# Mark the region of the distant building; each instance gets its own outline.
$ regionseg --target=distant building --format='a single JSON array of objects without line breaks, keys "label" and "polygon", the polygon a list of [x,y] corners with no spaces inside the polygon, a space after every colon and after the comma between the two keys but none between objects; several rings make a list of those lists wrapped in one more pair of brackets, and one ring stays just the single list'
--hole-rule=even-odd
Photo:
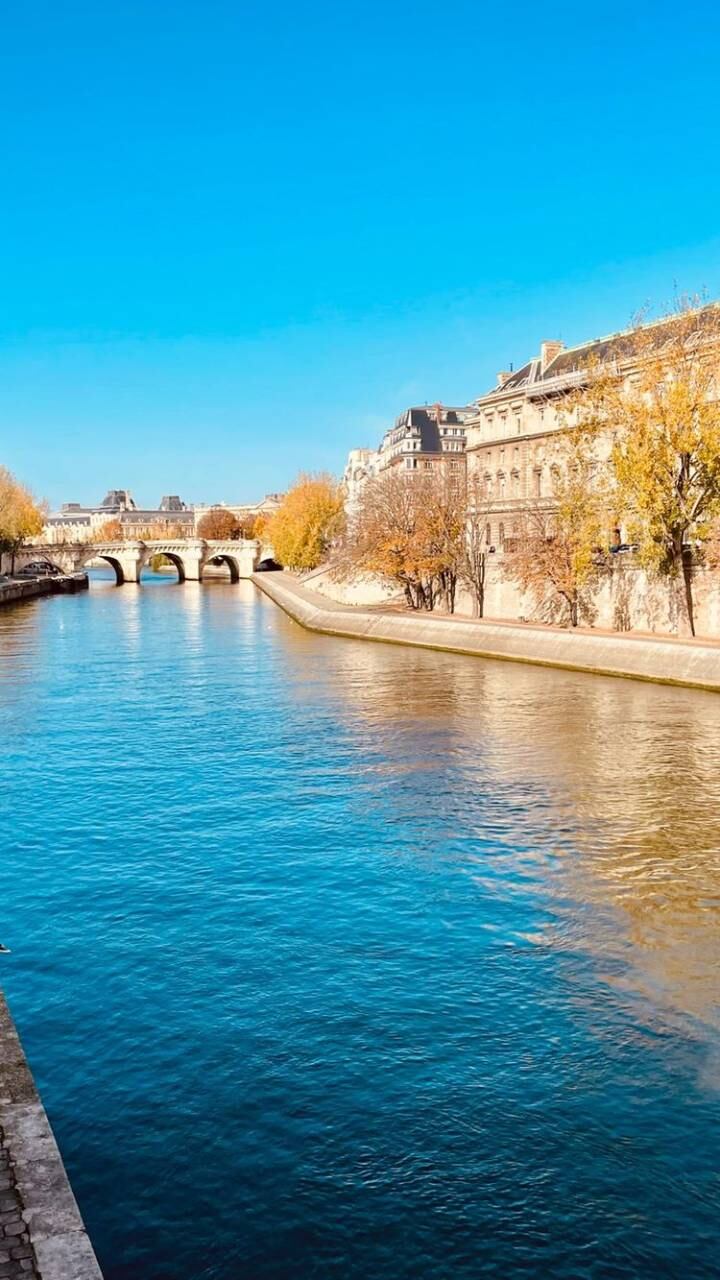
[{"label": "distant building", "polygon": [[136,510],[136,504],[129,490],[119,489],[108,490],[108,492],[100,505],[101,509],[114,512]]},{"label": "distant building", "polygon": [[356,506],[366,480],[396,467],[409,474],[426,473],[443,468],[459,474],[465,470],[466,424],[476,411],[474,406],[450,407],[438,403],[432,406],[416,406],[406,409],[384,435],[378,449],[352,449],[349,454],[343,477],[346,494],[346,510],[350,513]]},{"label": "distant building", "polygon": [[360,494],[366,481],[377,473],[379,456],[378,451],[367,448],[358,448],[350,450],[343,475],[342,482],[345,493],[345,509],[350,515],[356,509]]},{"label": "distant building", "polygon": [[193,509],[195,531],[203,518],[208,512],[219,509],[228,511],[239,520],[251,516],[262,516],[269,518],[278,510],[285,496],[285,493],[272,493],[266,495],[260,502],[244,504],[230,504],[223,502],[219,502],[208,504],[196,504]]},{"label": "distant building", "polygon": [[110,489],[98,506],[86,506],[73,502],[63,504],[59,512],[49,515],[38,541],[59,544],[94,541],[105,524],[115,520],[121,525],[123,537],[139,537],[154,533],[157,537],[172,533],[176,536],[194,536],[194,511],[176,495],[163,498],[159,508],[140,510],[127,489]]},{"label": "distant building", "polygon": [[430,471],[446,465],[451,470],[461,470],[464,466],[466,439],[465,424],[474,411],[473,407],[450,407],[437,404],[430,407],[413,407],[406,410],[397,418],[394,426],[387,431],[379,447],[377,469],[379,473],[390,467],[400,466],[407,471]]}]

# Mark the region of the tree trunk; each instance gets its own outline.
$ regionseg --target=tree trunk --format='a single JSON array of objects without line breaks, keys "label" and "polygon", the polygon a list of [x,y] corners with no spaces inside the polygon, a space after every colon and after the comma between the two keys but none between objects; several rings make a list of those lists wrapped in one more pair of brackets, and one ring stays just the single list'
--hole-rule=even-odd
[{"label": "tree trunk", "polygon": [[677,634],[681,636],[695,636],[695,630],[692,576],[693,570],[691,549],[684,543],[682,534],[678,532],[673,538],[670,569],[676,620]]},{"label": "tree trunk", "polygon": [[485,588],[486,564],[485,553],[481,555],[476,577],[474,595],[474,606],[475,616],[482,618],[484,614]]},{"label": "tree trunk", "polygon": [[692,554],[689,548],[683,547],[680,558],[680,573],[677,592],[677,600],[678,634],[695,637],[694,601],[693,596],[692,573]]}]

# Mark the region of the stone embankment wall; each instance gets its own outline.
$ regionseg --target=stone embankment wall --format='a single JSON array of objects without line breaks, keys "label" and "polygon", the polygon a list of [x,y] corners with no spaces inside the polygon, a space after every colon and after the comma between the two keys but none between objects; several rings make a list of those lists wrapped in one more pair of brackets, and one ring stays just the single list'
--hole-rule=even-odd
[{"label": "stone embankment wall", "polygon": [[369,577],[346,581],[339,580],[333,577],[327,566],[323,566],[301,576],[302,583],[310,589],[337,602],[361,606],[370,606],[389,602],[394,599],[402,599],[402,592],[387,586],[378,579]]},{"label": "stone embankment wall", "polygon": [[720,642],[568,630],[551,626],[524,625],[427,614],[400,613],[378,607],[374,610],[330,601],[302,584],[287,573],[255,574],[252,580],[281,608],[306,628],[331,635],[405,644],[463,654],[575,669],[581,671],[706,688],[720,693]]},{"label": "stone embankment wall", "polygon": [[[620,557],[613,563],[589,601],[589,611],[584,621],[588,625],[624,633],[634,631],[672,635],[675,629],[673,613],[673,596],[666,581],[651,577],[629,558]],[[505,557],[488,558],[484,612],[486,618],[500,621],[561,622],[558,606],[539,606],[528,593],[523,593],[507,575]],[[402,599],[402,594],[371,578],[348,582],[335,580],[328,568],[324,567],[303,576],[302,581],[311,589],[330,599],[360,606],[375,606],[391,599]],[[696,631],[699,636],[720,637],[720,574],[697,571],[693,579]],[[473,600],[466,591],[458,588],[455,613],[469,617],[473,615]]]},{"label": "stone embankment wall", "polygon": [[51,594],[54,586],[50,580],[29,580],[27,581],[13,581],[6,583],[0,583],[0,605],[7,604],[44,595]]},{"label": "stone embankment wall", "polygon": [[51,1129],[4,998],[0,993],[0,1277],[4,1280],[103,1280],[77,1206]]}]

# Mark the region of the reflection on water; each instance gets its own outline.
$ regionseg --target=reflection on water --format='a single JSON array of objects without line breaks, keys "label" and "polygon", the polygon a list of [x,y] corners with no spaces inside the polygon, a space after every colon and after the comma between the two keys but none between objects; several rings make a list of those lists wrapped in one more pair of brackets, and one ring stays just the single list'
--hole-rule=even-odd
[{"label": "reflection on water", "polygon": [[[552,896],[564,923],[563,946],[572,942],[604,956],[621,951],[634,967],[624,978],[684,1013],[720,1022],[720,703],[716,696],[621,681],[436,655],[429,660],[423,652],[388,653],[386,645],[352,645],[332,649],[323,665],[323,679],[331,678],[350,709],[401,746],[409,736],[418,790],[429,787],[435,814],[450,804],[449,820],[455,830],[508,843],[510,875],[517,874],[520,852],[530,874],[546,878],[541,890]],[[302,664],[297,667],[300,697],[314,696]],[[449,793],[443,783],[449,770],[457,774]],[[552,944],[552,931],[534,938]],[[537,823],[543,815],[542,841],[538,842]]]},{"label": "reflection on water", "polygon": [[0,613],[0,721],[5,785],[0,803],[6,873],[0,925],[15,954],[2,972],[108,1280],[313,1276],[395,1280],[405,1277],[714,1275],[717,1210],[720,947],[720,702],[714,695],[351,641],[334,641],[303,632],[248,584],[177,584],[160,576],[117,590],[99,573],[88,595],[21,606]]}]

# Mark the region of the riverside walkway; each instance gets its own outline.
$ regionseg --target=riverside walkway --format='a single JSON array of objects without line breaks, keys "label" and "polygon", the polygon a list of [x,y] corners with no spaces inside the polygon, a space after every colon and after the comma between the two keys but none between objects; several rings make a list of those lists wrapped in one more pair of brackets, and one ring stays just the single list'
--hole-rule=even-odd
[{"label": "riverside walkway", "polygon": [[282,609],[307,629],[335,636],[410,645],[475,656],[564,668],[591,673],[708,689],[720,693],[720,641],[708,640],[558,627],[404,611],[391,604],[368,608],[336,602],[310,589],[288,573],[254,574],[252,581]]},{"label": "riverside walkway", "polygon": [[0,1278],[6,1280],[101,1280],[102,1276],[70,1186],[61,1157],[5,1000],[0,992]]}]

